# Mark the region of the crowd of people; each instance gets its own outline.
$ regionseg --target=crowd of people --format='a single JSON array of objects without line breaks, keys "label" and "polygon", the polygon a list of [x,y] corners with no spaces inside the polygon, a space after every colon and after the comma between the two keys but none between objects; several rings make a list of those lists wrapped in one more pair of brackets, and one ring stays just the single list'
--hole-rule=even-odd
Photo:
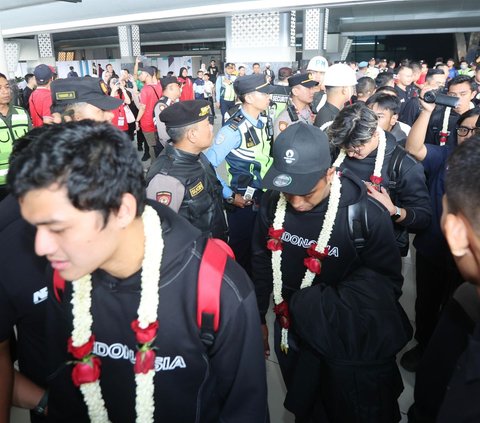
[{"label": "crowd of people", "polygon": [[[269,422],[265,361],[271,354],[266,316],[273,300],[273,346],[287,391],[284,404],[298,423],[389,423],[401,421],[398,399],[404,387],[395,357],[414,336],[417,343],[400,357],[400,365],[416,375],[414,402],[409,411],[409,423],[480,421],[477,395],[480,385],[476,370],[479,364],[480,186],[480,65],[440,59],[431,67],[424,61],[404,60],[398,64],[385,59],[332,64],[320,55],[298,69],[254,63],[251,69],[226,62],[222,72],[214,60],[194,74],[188,68],[163,76],[137,59],[131,72],[124,68],[118,76],[109,64],[98,77],[56,78],[55,69],[42,63],[27,77],[20,104],[14,101],[8,77],[0,73],[0,254],[0,422],[8,422],[11,404],[31,410],[31,422]],[[399,301],[403,291],[402,258],[411,252],[415,246],[415,332]],[[221,128],[214,134],[215,111],[220,114]]]}]

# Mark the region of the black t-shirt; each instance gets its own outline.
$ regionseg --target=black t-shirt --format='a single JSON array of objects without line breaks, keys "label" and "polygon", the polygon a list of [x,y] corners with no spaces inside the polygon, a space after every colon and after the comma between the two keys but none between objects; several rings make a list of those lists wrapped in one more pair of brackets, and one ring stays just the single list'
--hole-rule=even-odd
[{"label": "black t-shirt", "polygon": [[36,383],[42,386],[46,385],[46,361],[45,328],[44,326],[48,291],[45,271],[48,265],[45,259],[37,256],[34,251],[35,229],[21,218],[18,203],[12,196],[8,196],[0,204],[0,341],[6,341],[9,337],[15,325],[18,333],[17,354],[21,372]]},{"label": "black t-shirt", "polygon": [[314,122],[314,125],[320,128],[326,123],[329,122],[333,121],[340,111],[337,107],[328,102],[328,99],[325,104],[318,112]]},{"label": "black t-shirt", "polygon": [[22,107],[24,107],[28,112],[29,108],[29,100],[30,96],[34,90],[33,91],[30,87],[26,86],[23,90],[22,96],[23,98],[23,103]]}]

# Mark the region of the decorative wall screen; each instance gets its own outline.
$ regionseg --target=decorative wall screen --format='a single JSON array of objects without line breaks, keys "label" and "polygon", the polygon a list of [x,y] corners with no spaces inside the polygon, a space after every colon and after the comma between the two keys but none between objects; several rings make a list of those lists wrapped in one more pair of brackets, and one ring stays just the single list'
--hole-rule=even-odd
[{"label": "decorative wall screen", "polygon": [[18,64],[19,59],[20,47],[18,43],[10,42],[5,42],[4,44],[4,48],[7,67],[9,72],[15,72],[16,69]]},{"label": "decorative wall screen", "polygon": [[37,37],[37,41],[38,45],[39,53],[40,58],[52,57],[54,56],[53,51],[53,45],[51,35],[48,33],[40,33]]},{"label": "decorative wall screen", "polygon": [[320,9],[316,9],[307,9],[305,12],[305,16],[304,43],[304,50],[319,50],[320,22]]},{"label": "decorative wall screen", "polygon": [[279,12],[265,12],[267,13],[244,14],[233,15],[231,19],[232,45],[235,48],[241,48],[246,46],[257,47],[280,47],[280,17]]}]

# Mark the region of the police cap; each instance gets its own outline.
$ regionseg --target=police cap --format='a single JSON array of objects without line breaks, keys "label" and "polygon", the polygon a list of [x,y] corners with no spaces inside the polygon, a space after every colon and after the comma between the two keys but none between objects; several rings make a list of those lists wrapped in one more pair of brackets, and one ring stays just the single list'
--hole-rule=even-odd
[{"label": "police cap", "polygon": [[311,73],[306,73],[302,74],[296,74],[288,78],[288,82],[290,87],[301,85],[305,87],[310,88],[318,85],[319,84],[317,81],[313,80],[313,77]]},{"label": "police cap", "polygon": [[160,120],[165,124],[167,128],[177,128],[193,124],[209,118],[211,111],[209,102],[205,100],[189,100],[175,103],[164,109],[160,115]]},{"label": "police cap", "polygon": [[77,77],[79,78],[55,79],[51,84],[52,112],[58,112],[65,106],[69,104],[80,103],[88,103],[102,110],[115,110],[123,104],[123,100],[117,99],[108,95],[102,88],[101,82],[98,78],[86,77]]},{"label": "police cap", "polygon": [[251,74],[253,75],[248,75],[237,78],[234,82],[234,89],[237,95],[244,95],[256,91],[269,94],[273,92],[273,88],[271,84],[266,80],[266,76],[262,74]]},{"label": "police cap", "polygon": [[179,85],[181,85],[180,84],[176,76],[166,76],[162,78],[161,78],[160,82],[162,87],[162,89],[164,89],[170,84],[175,83]]}]

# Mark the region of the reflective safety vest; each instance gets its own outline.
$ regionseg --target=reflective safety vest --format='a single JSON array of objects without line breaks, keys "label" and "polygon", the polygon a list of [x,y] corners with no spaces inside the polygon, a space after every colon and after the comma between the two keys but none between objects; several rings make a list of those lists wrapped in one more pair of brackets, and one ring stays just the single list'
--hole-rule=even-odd
[{"label": "reflective safety vest", "polygon": [[[226,157],[229,184],[232,190],[243,189],[248,185],[253,188],[262,189],[261,183],[264,176],[273,162],[273,158],[270,155],[271,144],[270,139],[267,133],[267,118],[263,116],[258,117],[263,124],[263,128],[258,128],[252,125],[244,115],[242,109],[238,109],[225,124],[236,131],[239,131],[241,136],[241,144],[230,152]],[[248,184],[242,179],[247,177],[251,178]]]},{"label": "reflective safety vest", "polygon": [[[234,101],[235,99],[235,93],[233,85],[233,80],[234,82],[235,77],[231,77],[224,75],[226,76],[222,76],[222,81],[221,88],[220,97],[226,101]],[[224,81],[225,78],[230,79],[232,83],[230,84],[225,84]]]},{"label": "reflective safety vest", "polygon": [[8,163],[10,155],[12,151],[14,141],[20,138],[29,131],[29,121],[27,113],[22,107],[13,106],[13,112],[10,116],[10,123],[8,123],[8,119],[0,115],[0,186],[6,184],[6,178],[8,171]]}]

